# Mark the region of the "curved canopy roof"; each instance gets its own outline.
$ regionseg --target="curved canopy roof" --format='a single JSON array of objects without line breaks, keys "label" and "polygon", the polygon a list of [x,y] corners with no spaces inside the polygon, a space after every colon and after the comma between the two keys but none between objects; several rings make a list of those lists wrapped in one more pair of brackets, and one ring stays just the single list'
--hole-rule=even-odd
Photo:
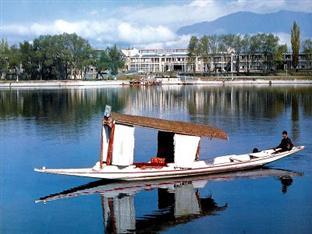
[{"label": "curved canopy roof", "polygon": [[162,131],[171,132],[188,135],[212,138],[218,138],[227,140],[228,138],[227,133],[220,129],[207,125],[191,123],[179,121],[166,120],[162,119],[147,117],[138,116],[122,114],[113,112],[111,117],[118,123],[138,126],[157,129]]}]

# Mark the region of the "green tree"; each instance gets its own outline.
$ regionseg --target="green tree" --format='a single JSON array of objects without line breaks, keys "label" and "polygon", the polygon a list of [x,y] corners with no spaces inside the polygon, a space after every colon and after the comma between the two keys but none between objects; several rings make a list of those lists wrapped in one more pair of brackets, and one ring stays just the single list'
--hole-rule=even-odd
[{"label": "green tree", "polygon": [[196,36],[192,36],[189,43],[187,48],[188,54],[188,62],[192,67],[193,72],[195,72],[196,68],[195,67],[196,56],[198,55],[198,38]]},{"label": "green tree", "polygon": [[216,35],[210,35],[209,37],[208,35],[209,43],[209,50],[210,56],[209,60],[211,61],[211,69],[215,71],[216,71],[216,62],[213,58],[214,54],[216,54],[219,50],[219,37]]},{"label": "green tree", "polygon": [[67,65],[71,72],[71,74],[75,79],[78,77],[84,77],[87,70],[88,66],[92,64],[93,62],[94,57],[93,50],[89,43],[84,39],[80,37],[76,34],[69,34],[63,33],[65,34],[62,34],[60,39],[63,40],[64,46],[63,46],[65,49],[62,55],[62,56],[68,63]]},{"label": "green tree", "polygon": [[198,45],[198,53],[201,58],[202,58],[204,65],[204,71],[207,71],[208,66],[209,46],[209,38],[206,36],[204,36],[200,38]]},{"label": "green tree", "polygon": [[241,41],[241,48],[242,54],[243,52],[246,56],[246,59],[247,73],[248,74],[250,70],[250,64],[249,66],[250,58],[250,36],[247,34],[245,34]]},{"label": "green tree", "polygon": [[310,39],[306,39],[303,43],[303,53],[305,54],[306,58],[309,62],[310,66],[311,69],[312,65],[312,40]]},{"label": "green tree", "polygon": [[0,74],[3,79],[10,70],[10,76],[15,76],[19,75],[19,78],[28,79],[65,79],[72,78],[76,79],[85,77],[86,72],[90,65],[93,65],[95,60],[94,51],[88,42],[84,39],[75,34],[70,34],[64,33],[59,35],[44,35],[34,39],[33,43],[25,42],[20,43],[19,47],[15,46],[9,48],[7,42],[3,40],[0,43]]},{"label": "green tree", "polygon": [[233,39],[233,46],[235,50],[236,56],[236,71],[238,75],[240,71],[240,58],[242,46],[242,40],[240,35],[235,35]]},{"label": "green tree", "polygon": [[97,55],[95,63],[95,65],[97,72],[96,78],[98,79],[99,76],[102,76],[103,72],[106,72],[104,71],[109,70],[109,59],[110,61],[108,54],[106,50],[102,51],[97,51],[95,52]]},{"label": "green tree", "polygon": [[277,52],[279,38],[270,33],[271,34],[260,34],[261,42],[261,51],[264,55],[265,59],[265,67],[266,72],[271,71],[273,68],[274,54],[276,54],[276,50]]},{"label": "green tree", "polygon": [[309,56],[311,60],[312,52],[312,39],[305,39],[307,40],[303,41],[303,47],[302,45],[303,49],[303,53]]},{"label": "green tree", "polygon": [[62,47],[58,36],[44,35],[46,36],[40,36],[39,38],[35,39],[33,44],[33,48],[36,53],[36,57],[38,58],[39,75],[40,79],[66,79],[66,74],[64,74],[63,66],[65,66],[63,62],[65,62],[61,56],[64,52],[64,48]]},{"label": "green tree", "polygon": [[195,74],[195,64],[196,58],[198,55],[198,38],[196,36],[192,36],[190,39],[188,47],[188,63],[193,67],[193,71]]},{"label": "green tree", "polygon": [[[261,52],[262,54],[263,44],[263,35],[258,33],[259,34],[254,35],[250,37],[249,52],[250,56],[250,60],[252,64],[256,61],[254,60],[260,60]],[[260,69],[261,68],[257,66],[257,68],[255,66],[254,69]]]},{"label": "green tree", "polygon": [[213,54],[217,53],[219,50],[219,39],[217,35],[210,35],[209,37],[208,35],[209,43],[209,52]]},{"label": "green tree", "polygon": [[230,51],[231,49],[235,51],[236,57],[236,64],[235,69],[239,74],[240,66],[240,57],[242,50],[242,39],[240,35],[230,34],[226,34],[228,35],[221,35],[217,37],[218,51],[218,52],[222,52],[226,53]]},{"label": "green tree", "polygon": [[303,49],[303,53],[307,54],[312,55],[312,39],[305,39],[307,40],[303,41],[303,47],[302,45]]},{"label": "green tree", "polygon": [[21,55],[19,49],[19,48],[14,45],[12,46],[11,46],[9,51],[8,58],[8,62],[9,66],[8,67],[10,72],[11,78],[15,79],[19,78],[19,76],[21,73]]},{"label": "green tree", "polygon": [[236,35],[234,34],[228,34],[224,35],[220,35],[218,41],[219,41],[218,45],[219,44],[218,48],[219,52],[225,52],[229,49],[232,48],[233,50],[235,45],[235,41]]},{"label": "green tree", "polygon": [[250,42],[250,53],[253,54],[259,53],[261,49],[260,48],[261,43],[260,39],[259,34],[257,34],[252,36],[251,35]]},{"label": "green tree", "polygon": [[109,48],[109,47],[99,53],[98,57],[96,60],[95,65],[98,72],[97,77],[103,73],[103,71],[108,70],[110,71],[112,75],[116,75],[118,74],[118,70],[123,67],[125,62],[123,54],[117,47],[115,44],[113,47]]},{"label": "green tree", "polygon": [[[242,39],[240,35],[230,34],[226,34],[228,35],[221,35],[217,37],[218,43],[218,52],[225,52],[225,53],[231,50],[232,49],[235,51],[236,55],[236,63],[235,70],[239,73],[240,56],[242,49]],[[229,69],[230,68],[226,69],[229,70]]]},{"label": "green tree", "polygon": [[122,68],[124,65],[124,57],[122,53],[117,47],[115,44],[113,47],[108,49],[108,55],[110,59],[109,62],[109,67],[113,75],[117,75],[118,73],[118,69]]},{"label": "green tree", "polygon": [[297,69],[299,57],[300,43],[300,27],[296,24],[298,23],[294,22],[291,31],[291,41],[292,53],[292,57],[293,67]]},{"label": "green tree", "polygon": [[36,58],[36,54],[31,43],[24,41],[25,42],[19,44],[20,57],[21,61],[20,60],[22,67],[23,71],[22,76],[23,79],[37,79],[38,77],[38,70],[39,68],[38,63],[38,59]]},{"label": "green tree", "polygon": [[284,54],[287,53],[288,49],[286,44],[282,44],[284,45],[278,45],[278,46],[274,55],[274,62],[276,66],[277,69],[283,69],[284,61]]},{"label": "green tree", "polygon": [[75,79],[84,77],[88,67],[94,63],[94,54],[92,49],[89,43],[84,39],[75,34],[69,34],[65,33],[60,35],[49,35],[41,36],[35,39],[33,45],[33,49],[34,53],[33,60],[36,64],[38,72],[37,76],[41,79],[64,79],[73,78]]},{"label": "green tree", "polygon": [[7,40],[3,39],[1,39],[0,44],[0,79],[5,79],[9,68],[9,58],[10,49]]}]

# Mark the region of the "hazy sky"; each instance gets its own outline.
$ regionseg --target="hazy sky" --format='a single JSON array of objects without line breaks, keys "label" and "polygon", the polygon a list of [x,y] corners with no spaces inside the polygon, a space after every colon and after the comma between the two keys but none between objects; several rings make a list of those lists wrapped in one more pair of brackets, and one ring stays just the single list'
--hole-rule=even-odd
[{"label": "hazy sky", "polygon": [[274,12],[281,10],[288,10],[312,12],[312,7],[311,0],[174,0],[170,1],[166,0],[88,0],[15,0],[0,0],[0,38],[7,38],[9,42],[14,43],[26,40],[31,40],[38,35],[47,34],[57,34],[65,32],[71,33],[75,32],[79,35],[89,40],[94,47],[104,47],[110,44],[116,43],[133,46],[156,47],[182,47],[189,39],[189,35],[179,36],[175,33],[179,27],[197,22],[213,20],[221,16],[240,11],[250,11],[260,13]]}]

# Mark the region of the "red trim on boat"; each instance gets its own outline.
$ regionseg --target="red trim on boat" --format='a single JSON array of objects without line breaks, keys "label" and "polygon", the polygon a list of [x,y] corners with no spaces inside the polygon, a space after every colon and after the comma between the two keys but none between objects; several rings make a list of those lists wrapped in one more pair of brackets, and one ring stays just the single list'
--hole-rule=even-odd
[{"label": "red trim on boat", "polygon": [[113,124],[112,127],[110,136],[109,141],[108,150],[107,154],[106,165],[111,165],[112,161],[112,157],[113,149],[114,138],[115,124]]}]

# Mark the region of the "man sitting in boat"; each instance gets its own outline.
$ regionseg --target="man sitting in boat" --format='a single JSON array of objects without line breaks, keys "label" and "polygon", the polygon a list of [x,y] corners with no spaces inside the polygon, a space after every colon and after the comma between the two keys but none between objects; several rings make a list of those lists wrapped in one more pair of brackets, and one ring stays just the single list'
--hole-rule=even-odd
[{"label": "man sitting in boat", "polygon": [[282,134],[282,139],[280,144],[275,148],[274,147],[275,153],[277,153],[291,150],[293,148],[293,144],[291,140],[288,136],[288,135],[287,131],[283,131]]}]

